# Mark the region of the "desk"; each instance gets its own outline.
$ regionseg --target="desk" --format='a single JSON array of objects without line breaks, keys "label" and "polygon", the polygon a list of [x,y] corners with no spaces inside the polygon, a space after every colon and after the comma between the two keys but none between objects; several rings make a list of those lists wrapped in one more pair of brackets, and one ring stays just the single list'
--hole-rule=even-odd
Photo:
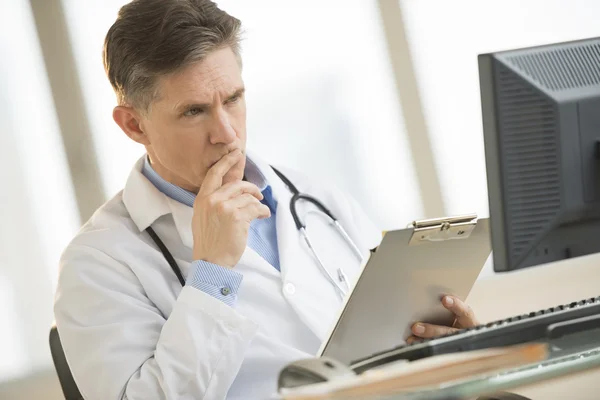
[{"label": "desk", "polygon": [[525,396],[533,400],[556,399],[561,399],[594,400],[598,398],[598,381],[600,377],[600,368],[596,368],[586,371],[537,383],[537,384],[526,385],[511,389],[508,391]]},{"label": "desk", "polygon": [[305,387],[304,393],[298,393],[282,396],[287,400],[339,400],[344,399],[381,400],[473,400],[483,395],[499,391],[509,391],[515,393],[528,393],[533,400],[560,399],[594,399],[598,397],[594,391],[583,388],[575,390],[568,385],[582,376],[596,378],[600,375],[600,350],[596,349],[576,354],[570,352],[562,357],[544,361],[541,368],[536,364],[530,364],[502,371],[477,374],[453,381],[432,383],[432,386],[413,391],[397,392],[399,381],[393,382],[394,375],[387,375],[390,379],[378,383],[365,381],[352,388],[347,385],[352,383],[352,379],[335,383],[331,384],[321,384]]},{"label": "desk", "polygon": [[[521,314],[600,295],[600,254],[599,254],[508,273],[498,274],[478,280],[471,292],[467,300],[483,323]],[[394,400],[412,400],[460,398],[465,395],[470,396],[495,388],[521,394],[534,400],[557,399],[598,399],[598,382],[600,378],[600,355],[596,351],[593,357],[580,361],[576,361],[575,367],[568,367],[568,373],[563,364],[560,372],[553,372],[552,368],[532,371],[525,371],[524,375],[512,375],[508,379],[490,377],[492,381],[483,378],[468,379],[462,384],[437,391],[408,393],[376,398]],[[598,332],[590,332],[571,336],[572,343],[592,343],[588,340],[580,340],[584,335],[591,335],[595,339]],[[529,373],[538,374],[539,379],[528,379]],[[515,383],[518,382],[532,382],[537,380],[537,383]]]},{"label": "desk", "polygon": [[[467,300],[483,323],[586,298],[600,296],[600,253],[588,256],[507,273],[502,273],[477,281]],[[600,378],[600,370],[596,369],[509,390],[535,400],[571,398],[584,399],[598,399],[598,382]]]}]

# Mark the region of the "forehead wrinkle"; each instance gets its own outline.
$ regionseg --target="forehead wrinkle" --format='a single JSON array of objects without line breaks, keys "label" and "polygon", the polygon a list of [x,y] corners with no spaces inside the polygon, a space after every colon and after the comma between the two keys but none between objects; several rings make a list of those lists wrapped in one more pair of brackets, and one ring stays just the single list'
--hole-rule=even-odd
[{"label": "forehead wrinkle", "polygon": [[168,91],[165,90],[165,103],[172,105],[176,103],[181,106],[184,103],[208,104],[223,101],[237,90],[244,87],[243,81],[239,75],[239,66],[237,62],[231,63],[227,60],[223,61],[223,54],[216,54],[216,57],[210,57],[198,63],[192,64],[163,78],[161,82]]},{"label": "forehead wrinkle", "polygon": [[210,70],[200,72],[189,77],[181,77],[173,84],[176,96],[176,101],[193,101],[199,103],[211,103],[218,99],[225,97],[236,90],[236,86],[229,83],[229,76],[219,68],[215,67]]},{"label": "forehead wrinkle", "polygon": [[194,80],[194,83],[200,85],[199,92],[208,92],[211,98],[218,94],[221,97],[228,95],[229,92],[235,90],[235,84],[228,83],[232,80],[227,72],[217,66],[211,66],[205,71],[199,71],[198,78]]}]

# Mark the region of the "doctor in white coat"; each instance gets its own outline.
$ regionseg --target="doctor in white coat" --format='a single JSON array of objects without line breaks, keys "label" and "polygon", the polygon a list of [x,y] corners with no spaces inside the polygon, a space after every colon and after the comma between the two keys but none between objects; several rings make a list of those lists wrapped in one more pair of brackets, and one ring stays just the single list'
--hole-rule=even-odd
[{"label": "doctor in white coat", "polygon": [[[122,191],[101,207],[78,233],[63,254],[55,303],[56,323],[74,379],[85,399],[265,399],[275,393],[278,371],[290,361],[315,355],[339,312],[342,301],[337,288],[320,269],[295,224],[289,208],[292,192],[268,163],[246,151],[246,114],[239,48],[239,22],[206,0],[137,0],[123,7],[106,37],[103,63],[119,100],[112,117],[130,138],[146,147],[147,154],[135,164]],[[337,218],[364,255],[379,243],[381,235],[354,201],[332,184],[318,182],[288,169],[278,168],[299,190],[320,200]],[[325,266],[335,275],[336,268],[343,269],[351,286],[362,264],[345,241],[311,203],[299,201],[297,210]],[[445,305],[457,314],[457,325],[469,326],[476,323],[471,310],[458,299]],[[415,336],[430,337],[454,328],[417,324],[414,328]]]}]

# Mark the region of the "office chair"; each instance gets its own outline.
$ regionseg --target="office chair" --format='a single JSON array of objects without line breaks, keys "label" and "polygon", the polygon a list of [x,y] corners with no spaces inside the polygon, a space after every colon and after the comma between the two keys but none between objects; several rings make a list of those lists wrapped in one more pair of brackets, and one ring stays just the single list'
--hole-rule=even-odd
[{"label": "office chair", "polygon": [[77,387],[67,362],[56,326],[54,324],[50,331],[49,339],[50,347],[54,365],[66,400],[84,400]]}]

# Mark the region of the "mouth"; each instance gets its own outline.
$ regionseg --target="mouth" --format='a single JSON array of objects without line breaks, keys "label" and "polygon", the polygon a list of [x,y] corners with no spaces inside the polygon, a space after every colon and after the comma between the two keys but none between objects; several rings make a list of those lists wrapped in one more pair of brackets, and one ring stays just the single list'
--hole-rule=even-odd
[{"label": "mouth", "polygon": [[[212,162],[210,163],[208,168],[210,169],[211,168],[217,163],[224,157],[230,153],[238,149],[236,148],[229,150],[228,152],[220,156]],[[242,153],[245,154],[245,153],[242,149]]]}]

